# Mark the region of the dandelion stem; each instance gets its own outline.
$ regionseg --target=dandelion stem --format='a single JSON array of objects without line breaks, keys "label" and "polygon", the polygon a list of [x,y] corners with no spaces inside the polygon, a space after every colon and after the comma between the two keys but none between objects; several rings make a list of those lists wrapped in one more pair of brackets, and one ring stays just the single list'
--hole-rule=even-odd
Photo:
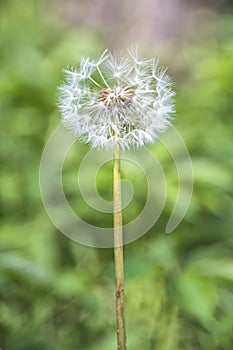
[{"label": "dandelion stem", "polygon": [[116,308],[117,330],[117,350],[126,350],[126,332],[124,310],[124,279],[123,256],[123,248],[122,225],[122,217],[121,194],[121,186],[120,182],[121,178],[120,167],[120,146],[117,142],[114,149],[114,155],[113,178],[113,185],[114,207],[114,246],[115,268],[116,294]]}]

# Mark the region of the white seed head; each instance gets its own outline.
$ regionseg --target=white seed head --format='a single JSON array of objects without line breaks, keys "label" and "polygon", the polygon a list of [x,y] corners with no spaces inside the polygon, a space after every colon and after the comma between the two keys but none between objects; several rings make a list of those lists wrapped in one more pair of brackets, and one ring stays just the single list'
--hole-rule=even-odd
[{"label": "white seed head", "polygon": [[128,57],[116,57],[106,51],[95,61],[88,58],[82,58],[78,69],[65,70],[65,81],[59,88],[59,107],[61,112],[63,124],[73,131],[81,140],[98,148],[112,148],[118,142],[123,150],[132,147],[139,147],[152,142],[169,126],[169,121],[174,111],[173,98],[175,94],[172,89],[172,83],[166,72],[166,69],[160,68],[158,59],[149,59],[145,60],[139,56],[137,50],[128,50]]}]

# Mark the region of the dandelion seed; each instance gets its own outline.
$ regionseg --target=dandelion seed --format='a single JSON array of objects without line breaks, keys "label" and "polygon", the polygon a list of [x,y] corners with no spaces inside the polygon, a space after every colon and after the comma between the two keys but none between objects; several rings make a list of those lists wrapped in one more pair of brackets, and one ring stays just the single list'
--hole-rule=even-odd
[{"label": "dandelion seed", "polygon": [[169,126],[171,117],[174,112],[172,83],[165,70],[159,66],[159,61],[154,59],[144,59],[139,55],[137,50],[129,50],[127,57],[116,57],[106,51],[95,61],[88,58],[82,58],[78,69],[65,70],[65,81],[59,88],[59,107],[61,112],[63,124],[70,129],[83,141],[97,148],[113,148],[117,142],[123,150],[133,147],[140,147],[148,143],[154,142],[159,133],[163,132]]}]

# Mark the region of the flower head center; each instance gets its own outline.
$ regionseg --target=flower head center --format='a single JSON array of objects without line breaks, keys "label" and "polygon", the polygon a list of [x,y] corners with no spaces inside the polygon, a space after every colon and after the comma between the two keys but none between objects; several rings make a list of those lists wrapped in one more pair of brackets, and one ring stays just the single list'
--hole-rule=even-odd
[{"label": "flower head center", "polygon": [[131,104],[134,93],[131,87],[129,86],[123,88],[119,87],[115,87],[114,89],[110,88],[108,88],[101,90],[98,97],[98,101],[103,103],[108,107],[126,107],[130,104]]}]

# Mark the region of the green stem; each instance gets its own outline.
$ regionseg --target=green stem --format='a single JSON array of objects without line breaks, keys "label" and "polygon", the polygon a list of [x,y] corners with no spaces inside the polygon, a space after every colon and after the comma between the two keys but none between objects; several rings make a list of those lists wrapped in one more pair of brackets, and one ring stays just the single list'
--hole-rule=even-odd
[{"label": "green stem", "polygon": [[120,156],[120,148],[119,144],[116,144],[114,150],[113,182],[114,209],[114,246],[115,268],[116,292],[116,308],[117,330],[117,350],[126,350],[126,332],[124,310],[124,279],[123,256],[123,247],[122,224],[122,216],[121,193],[121,189]]}]

